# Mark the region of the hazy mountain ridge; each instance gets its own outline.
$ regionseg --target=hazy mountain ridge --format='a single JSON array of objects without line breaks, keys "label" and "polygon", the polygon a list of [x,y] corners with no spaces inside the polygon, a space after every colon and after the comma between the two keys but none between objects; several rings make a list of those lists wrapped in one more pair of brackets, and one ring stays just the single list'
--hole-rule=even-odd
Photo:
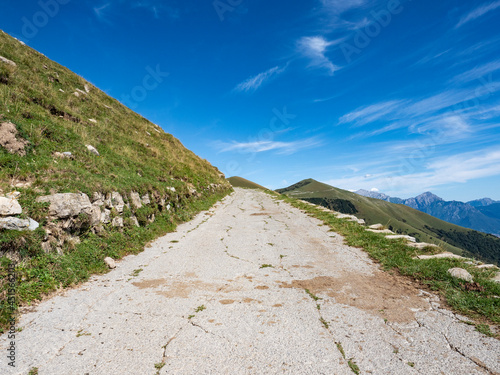
[{"label": "hazy mountain ridge", "polygon": [[367,197],[379,199],[392,203],[403,204],[453,224],[495,235],[500,237],[500,203],[489,198],[484,198],[468,202],[452,201],[447,201],[430,192],[426,192],[415,197],[406,199],[391,197],[382,193],[369,191],[361,189],[355,192],[358,194]]}]

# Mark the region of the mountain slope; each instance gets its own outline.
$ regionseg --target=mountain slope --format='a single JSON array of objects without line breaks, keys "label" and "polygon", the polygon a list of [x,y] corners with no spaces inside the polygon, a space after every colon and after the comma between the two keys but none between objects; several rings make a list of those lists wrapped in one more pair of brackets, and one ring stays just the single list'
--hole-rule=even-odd
[{"label": "mountain slope", "polygon": [[407,199],[402,199],[388,196],[388,195],[376,192],[369,192],[365,190],[358,190],[356,193],[364,196],[383,200],[394,203],[403,204],[448,222],[454,224],[479,231],[500,236],[500,205],[496,205],[494,201],[488,198],[476,201],[472,201],[473,205],[466,203],[455,201],[445,201],[441,198],[429,192],[424,193],[416,197]]},{"label": "mountain slope", "polygon": [[353,205],[356,211],[355,215],[365,220],[368,225],[380,223],[397,232],[406,234],[416,237],[419,241],[438,244],[445,249],[459,254],[472,255],[489,261],[500,262],[500,239],[446,222],[407,206],[400,204],[396,204],[377,199],[366,197],[325,184],[319,182],[312,179],[308,179],[283,189],[278,189],[277,192],[293,197],[317,203],[319,198],[323,205],[328,206],[328,199],[344,202],[344,206]]},{"label": "mountain slope", "polygon": [[233,187],[237,187],[255,189],[267,190],[268,189],[256,183],[241,177],[235,176],[232,177],[226,178]]},{"label": "mountain slope", "polygon": [[[104,258],[119,259],[125,255],[142,251],[146,243],[174,229],[176,224],[192,217],[194,213],[207,208],[230,191],[231,186],[216,168],[187,149],[174,137],[120,103],[69,70],[0,31],[0,333],[17,307],[62,287],[66,287],[87,279],[92,273],[102,273],[108,270]],[[15,306],[7,305],[8,278],[15,269],[17,277]]]}]

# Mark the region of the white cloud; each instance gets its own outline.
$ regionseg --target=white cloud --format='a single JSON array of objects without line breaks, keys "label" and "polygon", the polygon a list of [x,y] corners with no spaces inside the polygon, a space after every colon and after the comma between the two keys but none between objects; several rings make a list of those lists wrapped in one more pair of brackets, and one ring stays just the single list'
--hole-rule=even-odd
[{"label": "white cloud", "polygon": [[292,154],[300,150],[317,146],[318,146],[322,143],[315,138],[310,138],[291,142],[267,141],[239,142],[238,141],[226,142],[216,142],[215,147],[219,149],[219,152],[224,152],[235,151],[241,153],[257,153],[276,150],[278,154]]},{"label": "white cloud", "polygon": [[260,73],[255,76],[251,77],[237,85],[234,89],[234,91],[241,92],[246,92],[255,91],[262,86],[265,82],[282,73],[286,70],[286,66],[282,68],[276,66],[264,72]]},{"label": "white cloud", "polygon": [[315,36],[313,37],[302,37],[297,43],[298,50],[303,56],[307,57],[310,61],[309,67],[321,68],[326,69],[330,75],[333,75],[335,71],[339,70],[341,68],[334,64],[327,58],[325,54],[328,47],[341,43],[344,39],[339,39],[332,41],[328,41],[321,36]]},{"label": "white cloud", "polygon": [[361,7],[367,3],[367,0],[321,0],[322,3],[325,9],[334,13],[339,14],[352,9]]},{"label": "white cloud", "polygon": [[458,75],[453,78],[453,81],[458,82],[469,82],[479,78],[484,77],[490,73],[495,71],[500,70],[500,59],[474,68]]},{"label": "white cloud", "polygon": [[370,189],[371,192],[379,192],[379,189],[375,188]]},{"label": "white cloud", "polygon": [[390,101],[382,102],[367,106],[359,108],[351,112],[344,115],[339,119],[339,123],[342,124],[350,123],[356,126],[361,126],[377,120],[400,109],[404,101],[398,100],[394,101]]},{"label": "white cloud", "polygon": [[497,1],[486,4],[484,4],[474,9],[474,10],[462,17],[455,27],[456,28],[458,28],[465,24],[478,18],[500,7],[500,1]]}]

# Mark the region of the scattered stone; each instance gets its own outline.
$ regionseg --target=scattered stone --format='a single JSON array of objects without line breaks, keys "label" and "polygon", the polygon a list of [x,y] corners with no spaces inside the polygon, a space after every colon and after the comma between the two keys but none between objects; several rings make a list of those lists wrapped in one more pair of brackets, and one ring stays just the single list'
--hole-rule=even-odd
[{"label": "scattered stone", "polygon": [[64,93],[66,92],[62,89],[59,89],[60,92]]},{"label": "scattered stone", "polygon": [[417,243],[412,243],[414,242],[408,244],[408,246],[410,246],[414,248],[420,249],[420,250],[424,249],[428,247],[434,247],[436,248],[440,246],[436,246],[438,245],[423,242]]},{"label": "scattered stone", "polygon": [[458,259],[466,259],[456,254],[454,254],[450,252],[443,252],[443,253],[432,255],[419,255],[414,259],[420,259],[424,260],[429,259],[451,258]]},{"label": "scattered stone", "polygon": [[53,156],[55,157],[62,158],[70,158],[72,157],[72,153],[70,152],[64,152],[62,153],[58,152],[54,152]]},{"label": "scattered stone", "polygon": [[500,273],[497,273],[492,279],[492,281],[499,283],[500,283]]},{"label": "scattered stone", "polygon": [[384,229],[384,225],[380,224],[376,224],[369,226],[369,229],[377,230],[381,230]]},{"label": "scattered stone", "polygon": [[22,208],[19,203],[15,199],[3,197],[0,197],[0,216],[6,216],[17,215],[22,213]]},{"label": "scattered stone", "polygon": [[113,108],[107,105],[104,105],[104,107],[108,109],[112,109]]},{"label": "scattered stone", "polygon": [[406,235],[389,235],[385,237],[388,239],[404,239],[410,242],[416,242],[416,239],[413,237]]},{"label": "scattered stone", "polygon": [[82,90],[77,88],[76,90],[75,88],[76,92],[77,92],[84,95],[88,95],[86,94],[88,93]]},{"label": "scattered stone", "polygon": [[480,264],[482,265],[477,265],[476,268],[481,269],[498,268],[496,265],[492,264]]},{"label": "scattered stone", "polygon": [[91,145],[86,145],[86,146],[88,150],[89,151],[94,154],[98,156],[100,156],[100,155],[96,148]]},{"label": "scattered stone", "polygon": [[151,214],[148,218],[148,222],[151,223],[153,223],[155,220],[155,214]]},{"label": "scattered stone", "polygon": [[14,230],[21,231],[27,230],[34,231],[39,227],[39,223],[30,218],[28,219],[21,219],[13,217],[6,217],[4,218],[0,217],[0,229]]},{"label": "scattered stone", "polygon": [[73,96],[80,97],[80,93],[76,91],[72,94],[75,95]]},{"label": "scattered stone", "polygon": [[136,192],[131,192],[130,195],[130,201],[133,207],[137,209],[142,207],[141,199],[138,193]]},{"label": "scattered stone", "polygon": [[92,227],[98,225],[101,221],[101,211],[100,206],[93,204],[90,215],[91,217],[91,225]]},{"label": "scattered stone", "polygon": [[113,218],[112,222],[112,226],[115,227],[122,227],[124,226],[123,222],[123,218],[122,218],[118,216],[114,218]]},{"label": "scattered stone", "polygon": [[90,93],[90,89],[88,85],[86,83],[84,86],[84,89],[86,93]]},{"label": "scattered stone", "polygon": [[109,257],[107,257],[103,260],[110,269],[114,269],[116,268],[116,264],[114,259]]},{"label": "scattered stone", "polygon": [[21,156],[26,156],[25,147],[29,142],[23,139],[19,139],[16,137],[18,133],[16,126],[10,122],[2,122],[0,125],[0,146],[6,149],[9,153],[13,154],[17,154]]},{"label": "scattered stone", "polygon": [[141,197],[141,202],[146,205],[151,203],[150,198],[148,193],[147,193]]},{"label": "scattered stone", "polygon": [[17,65],[16,63],[2,56],[0,56],[0,62],[5,63],[12,66],[16,67]]},{"label": "scattered stone", "polygon": [[38,202],[45,202],[50,203],[49,211],[49,215],[60,219],[77,216],[82,213],[91,214],[92,204],[91,206],[90,200],[86,194],[82,193],[61,193],[52,195],[39,197],[35,200]]},{"label": "scattered stone", "polygon": [[168,203],[166,207],[169,212],[171,209],[171,205],[169,204]]},{"label": "scattered stone", "polygon": [[100,206],[104,205],[104,203],[105,197],[103,193],[98,192],[94,192],[93,194],[92,203],[94,205]]},{"label": "scattered stone", "polygon": [[14,192],[7,193],[5,196],[10,199],[16,199],[21,196],[21,193],[17,191],[12,191]]},{"label": "scattered stone", "polygon": [[90,121],[88,122],[91,122],[95,124],[97,124],[97,120],[92,118],[88,120]]},{"label": "scattered stone", "polygon": [[367,231],[375,233],[390,234],[395,234],[394,232],[388,229],[366,229]]},{"label": "scattered stone", "polygon": [[168,187],[165,189],[172,191],[172,192],[176,192],[176,189],[173,187]]},{"label": "scattered stone", "polygon": [[135,217],[137,216],[133,216],[130,218],[132,222],[136,227],[140,227],[140,225],[137,218]]},{"label": "scattered stone", "polygon": [[458,278],[462,280],[464,280],[468,282],[472,282],[473,280],[473,276],[466,270],[462,268],[455,267],[448,270],[448,273],[453,277]]},{"label": "scattered stone", "polygon": [[147,135],[151,136],[151,134],[150,133],[146,131]]}]

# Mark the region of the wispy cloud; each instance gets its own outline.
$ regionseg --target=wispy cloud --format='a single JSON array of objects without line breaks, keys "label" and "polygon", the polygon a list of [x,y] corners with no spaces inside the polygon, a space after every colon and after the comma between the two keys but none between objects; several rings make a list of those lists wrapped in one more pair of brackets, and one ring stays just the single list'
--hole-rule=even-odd
[{"label": "wispy cloud", "polygon": [[93,7],[93,11],[97,18],[101,21],[109,23],[109,22],[106,17],[107,13],[107,9],[111,6],[111,3],[107,2],[109,3],[105,3],[100,6]]},{"label": "wispy cloud", "polygon": [[336,14],[340,14],[344,12],[352,9],[361,7],[367,3],[367,0],[320,0],[324,8]]},{"label": "wispy cloud", "polygon": [[237,85],[234,89],[234,91],[241,92],[251,92],[255,91],[259,88],[266,82],[273,78],[282,73],[286,70],[287,66],[281,68],[277,66],[260,73],[255,76],[249,78]]},{"label": "wispy cloud", "polygon": [[259,153],[269,151],[277,151],[278,154],[284,154],[289,155],[303,149],[315,147],[321,145],[321,141],[316,138],[309,138],[291,142],[269,141],[237,142],[239,141],[225,142],[216,142],[215,147],[219,149],[219,152],[228,152],[230,151],[242,153]]},{"label": "wispy cloud", "polygon": [[98,19],[103,22],[110,23],[108,16],[112,7],[125,7],[129,9],[144,9],[152,14],[155,19],[160,19],[161,15],[166,13],[171,18],[176,19],[180,17],[180,13],[178,9],[169,6],[163,3],[159,0],[138,0],[134,1],[118,0],[105,2],[102,5],[93,7],[93,10]]},{"label": "wispy cloud", "polygon": [[359,108],[343,116],[339,120],[339,124],[344,124],[349,123],[356,127],[364,125],[377,120],[391,113],[393,113],[400,109],[404,101],[400,100],[390,101],[382,102],[375,104]]},{"label": "wispy cloud", "polygon": [[327,48],[341,43],[344,39],[339,39],[331,41],[326,40],[323,36],[315,36],[313,37],[302,37],[297,43],[298,52],[310,60],[309,67],[326,69],[330,75],[333,75],[335,71],[339,70],[340,67],[332,63],[326,55]]},{"label": "wispy cloud", "polygon": [[465,183],[473,179],[496,176],[500,175],[500,149],[498,148],[457,154],[451,156],[434,158],[426,164],[423,171],[404,173],[398,168],[389,171],[371,165],[372,173],[366,173],[366,168],[360,167],[361,173],[330,180],[324,182],[338,187],[355,190],[362,188],[367,189],[376,186],[385,193],[408,194],[420,193],[441,186],[449,184]]},{"label": "wispy cloud", "polygon": [[496,60],[498,61],[493,61],[474,68],[469,70],[454,77],[451,81],[457,82],[464,83],[472,81],[479,78],[484,77],[489,74],[495,71],[500,70],[500,60]]},{"label": "wispy cloud", "polygon": [[455,28],[458,28],[469,22],[474,20],[500,7],[500,1],[496,1],[494,2],[486,3],[476,8],[461,18],[459,22],[456,24]]}]

